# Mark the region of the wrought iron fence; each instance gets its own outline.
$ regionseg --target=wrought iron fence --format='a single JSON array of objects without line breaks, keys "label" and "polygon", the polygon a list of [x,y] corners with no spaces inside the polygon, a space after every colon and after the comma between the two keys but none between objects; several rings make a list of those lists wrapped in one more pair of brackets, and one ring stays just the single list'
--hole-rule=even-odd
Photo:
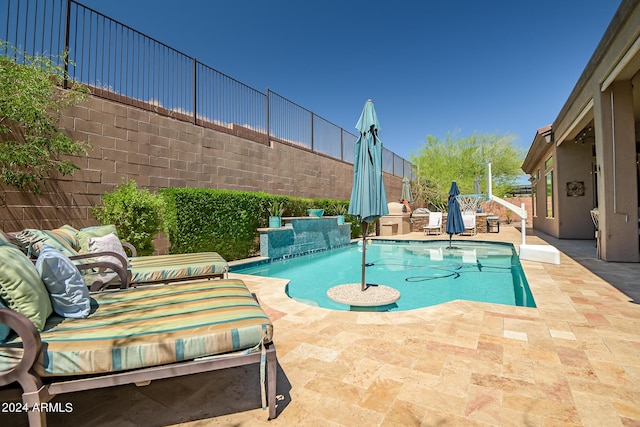
[{"label": "wrought iron fence", "polygon": [[198,120],[227,128],[238,126],[266,136],[267,124],[266,95],[206,65],[196,62],[196,70],[194,78],[196,91],[195,96],[196,104],[195,109]]},{"label": "wrought iron fence", "polygon": [[343,129],[341,129],[341,139],[343,143],[342,150],[342,159],[347,162],[353,164],[355,159],[355,144],[357,140],[357,136],[354,135]]},{"label": "wrought iron fence", "polygon": [[[10,45],[27,54],[44,56],[65,67],[71,80],[87,85],[95,95],[165,114],[200,125],[235,133],[241,128],[243,135],[250,135],[258,142],[267,143],[269,138],[301,147],[352,164],[354,160],[354,146],[357,136],[268,89],[266,94],[242,83],[157,40],[153,39],[74,0],[0,0],[0,10],[5,13],[6,19],[0,23],[0,37]],[[385,148],[383,154],[383,170],[394,175],[414,177],[410,163]],[[5,50],[2,54],[11,55],[13,51]]]},{"label": "wrought iron fence", "polygon": [[267,91],[269,122],[269,137],[284,142],[301,146],[311,150],[313,149],[313,131],[312,127],[313,119],[313,113],[306,109],[268,89]]}]

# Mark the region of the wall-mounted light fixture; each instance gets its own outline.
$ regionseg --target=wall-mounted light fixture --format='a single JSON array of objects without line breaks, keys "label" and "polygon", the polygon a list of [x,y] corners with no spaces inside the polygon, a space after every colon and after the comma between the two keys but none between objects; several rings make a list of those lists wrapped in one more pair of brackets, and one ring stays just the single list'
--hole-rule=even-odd
[{"label": "wall-mounted light fixture", "polygon": [[544,139],[547,144],[556,142],[555,141],[555,139],[554,135],[553,130],[549,128],[541,133],[541,135]]},{"label": "wall-mounted light fixture", "polygon": [[580,143],[584,144],[586,140],[591,140],[589,139],[595,140],[595,138],[594,131],[592,126],[588,126],[579,133],[576,137],[574,141],[576,143]]}]

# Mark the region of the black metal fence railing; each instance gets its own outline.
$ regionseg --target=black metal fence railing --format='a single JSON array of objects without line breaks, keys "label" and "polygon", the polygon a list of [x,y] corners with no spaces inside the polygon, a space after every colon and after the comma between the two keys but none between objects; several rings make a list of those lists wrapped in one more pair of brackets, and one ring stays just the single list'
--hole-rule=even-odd
[{"label": "black metal fence railing", "polygon": [[266,95],[214,69],[196,61],[195,70],[196,91],[195,96],[196,104],[195,109],[198,120],[227,128],[238,126],[266,136],[267,126]]},{"label": "black metal fence railing", "polygon": [[[63,0],[45,0],[46,3],[69,3],[69,13],[68,26],[59,30],[68,33],[69,78],[92,87],[96,95],[134,105],[145,105],[194,118],[195,98],[195,63],[194,59],[125,25],[119,23],[93,10],[73,1]],[[27,0],[27,4],[35,0]]]},{"label": "black metal fence railing", "polygon": [[[197,124],[248,137],[260,143],[268,143],[269,138],[297,146],[353,164],[355,135],[270,90],[264,93],[248,86],[200,62],[196,58],[189,56],[73,0],[0,0],[0,10],[6,17],[0,24],[0,38],[26,54],[47,56],[58,65],[65,65],[70,79],[88,86],[94,95],[168,115]],[[394,175],[414,178],[410,162],[384,148],[383,157],[383,170]],[[6,50],[0,54],[11,55],[13,51]]]},{"label": "black metal fence railing", "polygon": [[[15,46],[20,47],[22,51],[29,53],[40,53],[44,55],[58,55],[64,51],[65,42],[64,33],[59,30],[65,26],[65,5],[60,0],[42,2],[1,0],[0,5],[0,10],[4,13],[5,19],[0,28],[0,37]],[[13,54],[8,51],[4,54]]]},{"label": "black metal fence railing", "polygon": [[334,124],[314,114],[312,123],[313,135],[313,150],[324,154],[334,158],[344,159],[342,157],[343,150],[342,145],[342,129]]},{"label": "black metal fence railing", "polygon": [[313,113],[308,110],[281,96],[272,91],[267,90],[268,107],[269,123],[269,137],[284,142],[301,146],[311,150],[313,149]]},{"label": "black metal fence railing", "polygon": [[342,146],[342,159],[346,162],[353,164],[355,159],[355,144],[357,140],[357,136],[354,135],[341,128],[341,139],[343,143]]}]

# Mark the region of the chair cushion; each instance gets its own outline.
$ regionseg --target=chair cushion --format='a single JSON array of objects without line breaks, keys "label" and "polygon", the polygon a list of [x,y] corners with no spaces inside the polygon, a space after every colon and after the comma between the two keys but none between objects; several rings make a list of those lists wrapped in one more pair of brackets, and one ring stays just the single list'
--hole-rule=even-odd
[{"label": "chair cushion", "polygon": [[22,314],[31,320],[38,330],[42,331],[46,320],[53,311],[48,293],[33,263],[16,247],[12,245],[0,245],[0,296],[6,303],[8,307]]},{"label": "chair cushion", "polygon": [[107,225],[105,226],[99,226],[87,227],[80,230],[77,235],[79,247],[79,252],[84,253],[89,253],[89,238],[102,237],[112,233],[117,235],[116,229],[115,225]]},{"label": "chair cushion", "polygon": [[228,264],[217,252],[202,252],[200,253],[177,254],[146,256],[130,258],[131,283],[157,282],[164,280],[170,281],[183,279],[191,277],[200,277],[226,273],[228,270]]},{"label": "chair cushion", "polygon": [[61,252],[55,248],[48,245],[44,245],[36,262],[36,268],[46,287],[49,294],[54,312],[63,317],[78,318],[84,318],[88,316],[90,311],[90,302],[89,291],[78,268]]},{"label": "chair cushion", "polygon": [[[103,373],[153,366],[252,348],[271,341],[273,330],[270,320],[241,280],[214,280],[179,284],[148,286],[132,289],[92,293],[92,312],[87,319],[71,319],[51,316],[41,336],[43,344],[41,357],[35,370],[41,375],[52,376]],[[13,348],[0,348],[0,370],[5,369],[13,363],[10,359]]]}]

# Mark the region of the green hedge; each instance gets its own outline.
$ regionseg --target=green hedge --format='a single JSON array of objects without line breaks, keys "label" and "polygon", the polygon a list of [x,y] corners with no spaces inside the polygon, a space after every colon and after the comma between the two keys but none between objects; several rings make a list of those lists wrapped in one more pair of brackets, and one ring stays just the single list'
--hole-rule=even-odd
[{"label": "green hedge", "polygon": [[[215,251],[229,261],[253,256],[259,253],[259,235],[257,228],[266,227],[268,223],[267,207],[274,201],[282,201],[285,206],[284,217],[299,216],[306,216],[306,210],[310,208],[320,208],[325,210],[325,215],[337,215],[340,205],[345,211],[349,201],[339,201],[327,199],[310,199],[267,194],[262,192],[247,192],[228,190],[182,188],[168,188],[159,191],[165,202],[164,219],[167,236],[170,242],[170,253],[185,253],[209,251]],[[359,236],[362,228],[354,217],[346,215],[346,221],[352,223],[351,231],[353,236]]]}]

